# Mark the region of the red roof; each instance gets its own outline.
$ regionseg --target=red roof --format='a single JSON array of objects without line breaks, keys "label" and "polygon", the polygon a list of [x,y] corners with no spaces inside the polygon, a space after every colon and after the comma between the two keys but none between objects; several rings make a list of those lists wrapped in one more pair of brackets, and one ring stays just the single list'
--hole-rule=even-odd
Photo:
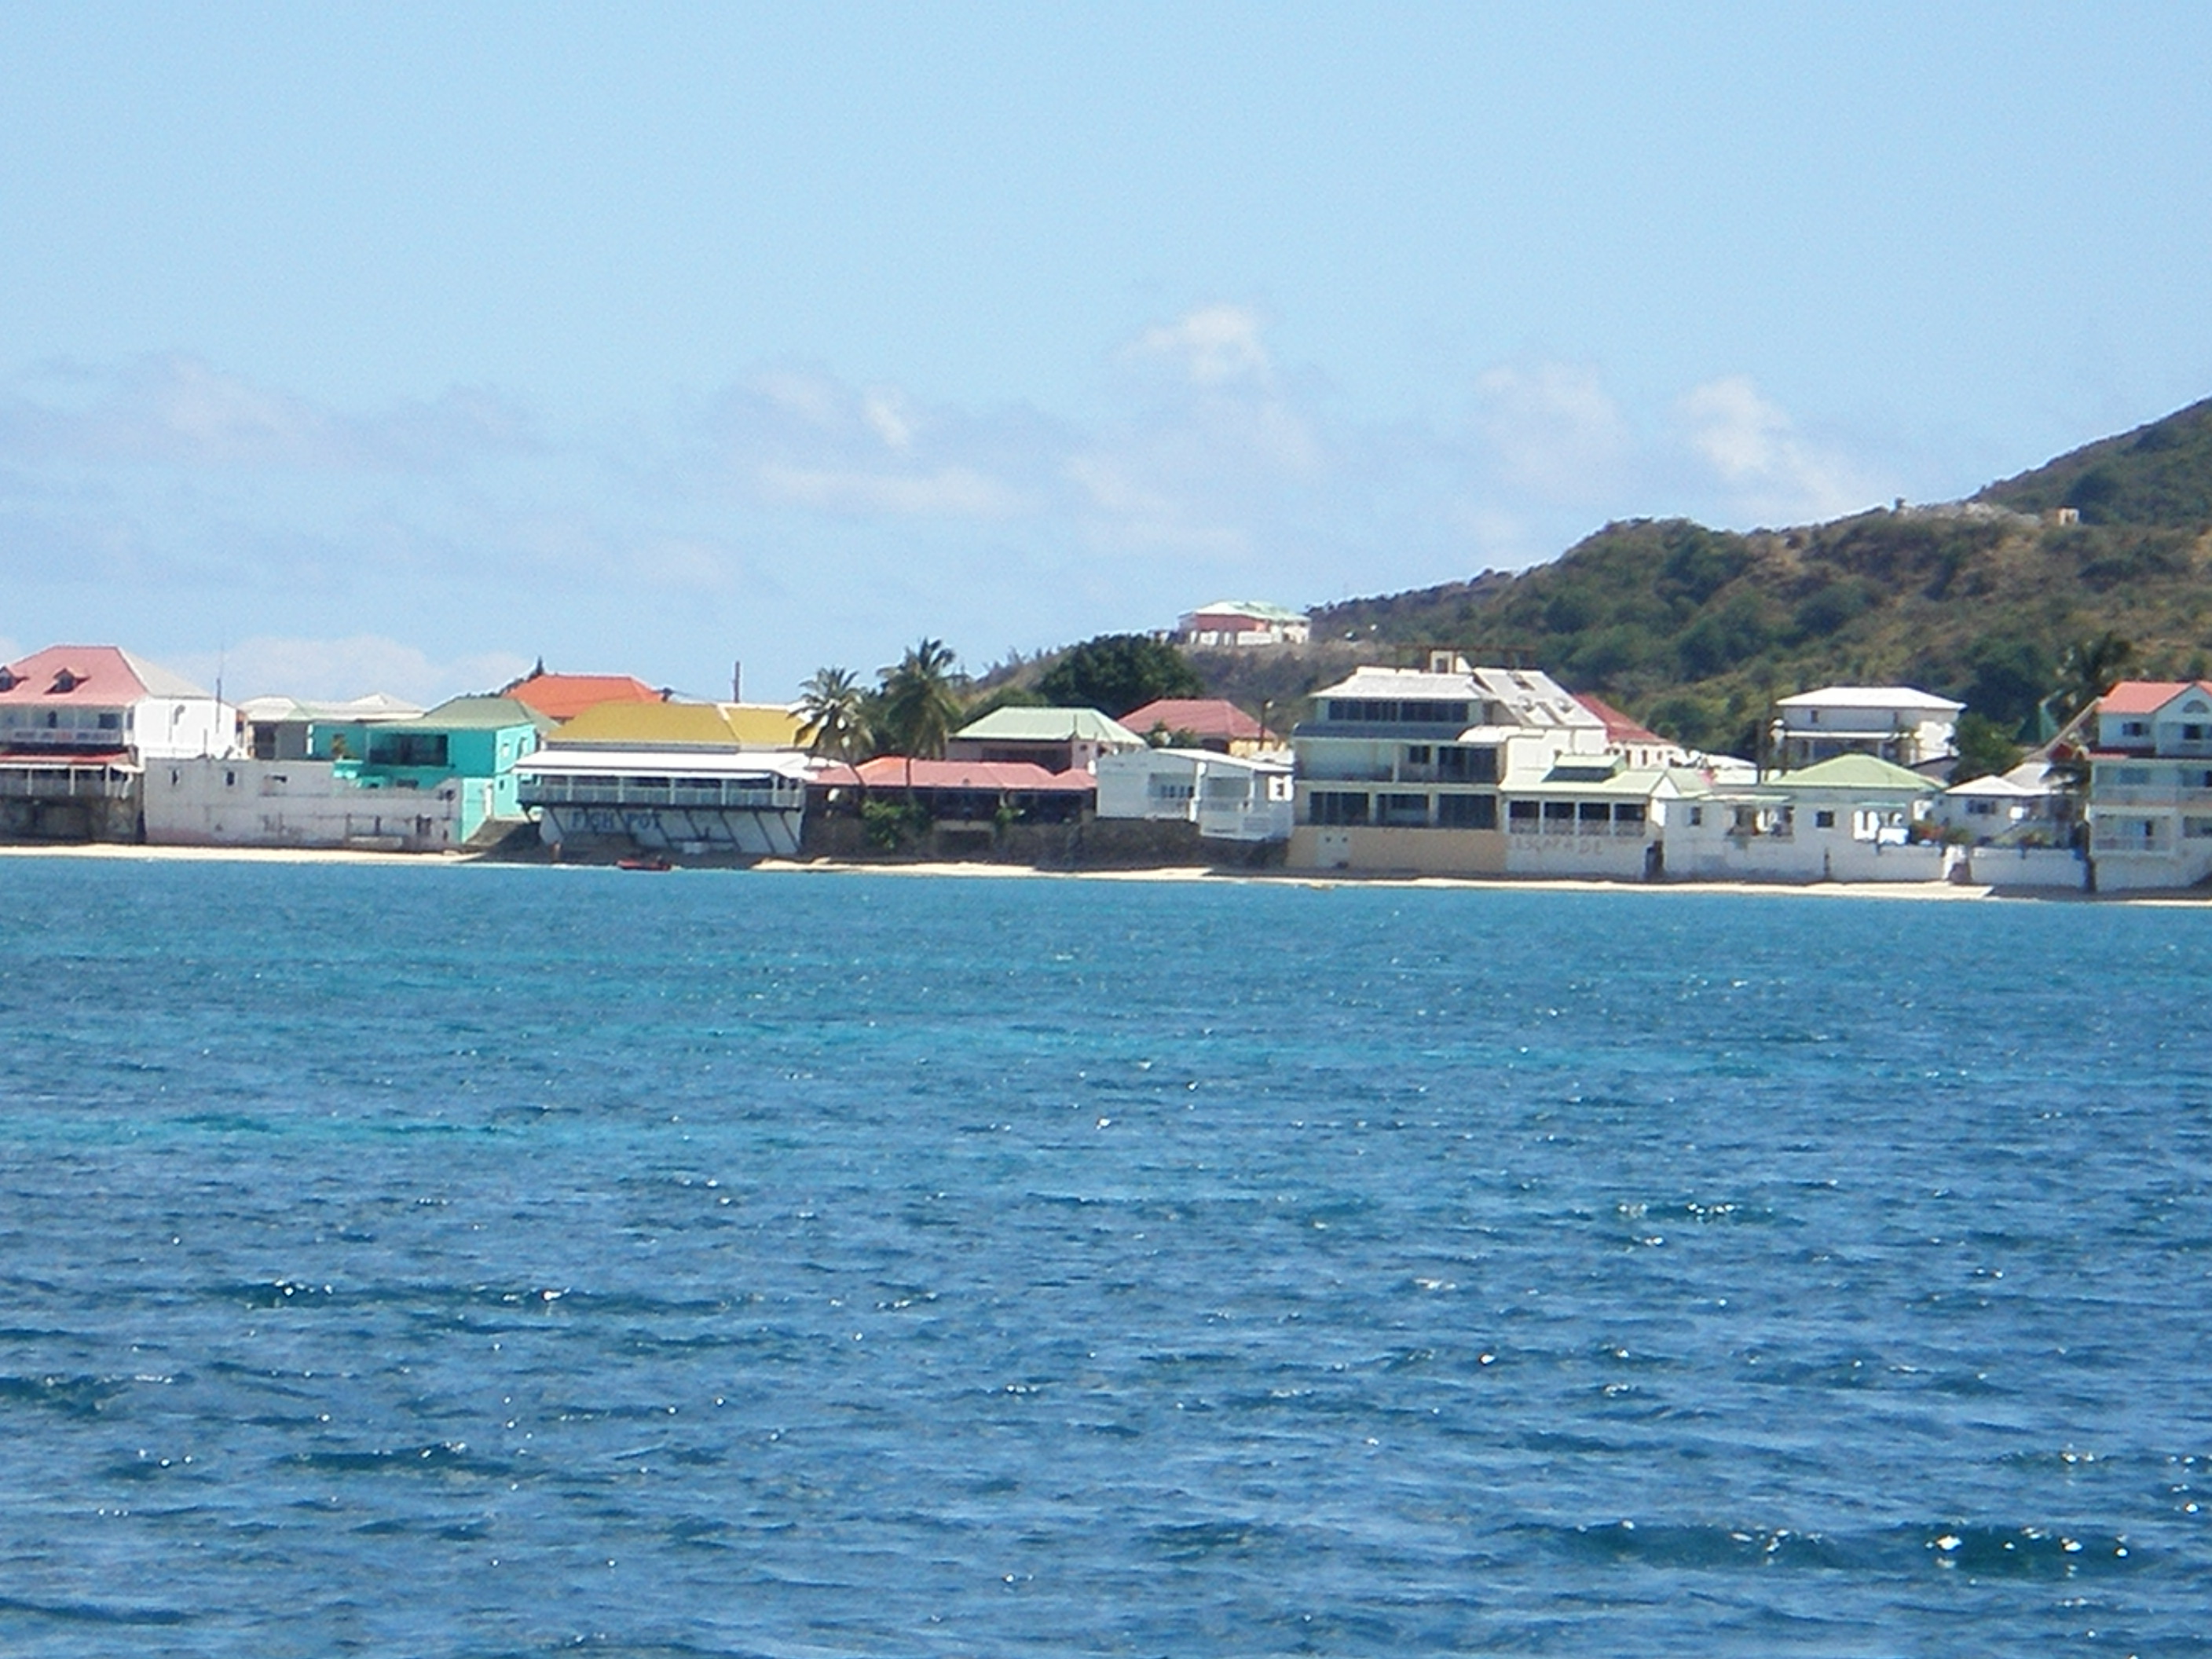
[{"label": "red roof", "polygon": [[204,697],[208,694],[174,674],[113,646],[56,646],[5,665],[0,674],[0,702],[53,708],[65,702],[81,705],[122,706],[149,696]]},{"label": "red roof", "polygon": [[2145,714],[2153,713],[2192,686],[2212,695],[2212,684],[2203,681],[2122,681],[2113,686],[2100,701],[2100,712],[2110,714]]},{"label": "red roof", "polygon": [[570,720],[589,708],[608,702],[655,702],[665,701],[663,693],[628,675],[592,675],[538,672],[510,684],[500,694],[513,698],[556,721]]},{"label": "red roof", "polygon": [[[970,790],[1000,793],[1094,792],[1097,781],[1089,773],[1079,770],[1055,774],[1033,763],[1017,763],[914,759],[886,755],[862,763],[857,769],[859,780],[870,788],[890,789]],[[817,775],[817,781],[836,781],[824,774]]]},{"label": "red roof", "polygon": [[1642,726],[1604,700],[1591,694],[1573,694],[1580,703],[1604,723],[1607,741],[1612,744],[1664,744],[1668,741]]},{"label": "red roof", "polygon": [[1258,740],[1263,735],[1260,722],[1229,701],[1201,699],[1158,699],[1121,717],[1121,724],[1141,736],[1161,726],[1171,732],[1187,731],[1200,737],[1231,740]]}]

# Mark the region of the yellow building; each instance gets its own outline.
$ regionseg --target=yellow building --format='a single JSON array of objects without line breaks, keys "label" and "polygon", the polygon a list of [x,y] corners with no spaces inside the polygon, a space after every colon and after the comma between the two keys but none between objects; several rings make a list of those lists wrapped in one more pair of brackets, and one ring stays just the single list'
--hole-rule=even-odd
[{"label": "yellow building", "polygon": [[801,719],[782,705],[744,703],[605,702],[587,708],[559,727],[550,741],[562,747],[684,748],[698,747],[749,750],[794,749],[800,746]]}]

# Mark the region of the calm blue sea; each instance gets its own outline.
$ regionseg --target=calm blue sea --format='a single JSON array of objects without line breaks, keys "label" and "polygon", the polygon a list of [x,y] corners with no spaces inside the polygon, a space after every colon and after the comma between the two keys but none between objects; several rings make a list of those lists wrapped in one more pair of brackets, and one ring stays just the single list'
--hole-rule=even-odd
[{"label": "calm blue sea", "polygon": [[2212,912],[2051,904],[822,876],[107,862],[0,860],[0,1650],[13,1655],[1916,1654],[2198,1653],[2212,1646]]}]

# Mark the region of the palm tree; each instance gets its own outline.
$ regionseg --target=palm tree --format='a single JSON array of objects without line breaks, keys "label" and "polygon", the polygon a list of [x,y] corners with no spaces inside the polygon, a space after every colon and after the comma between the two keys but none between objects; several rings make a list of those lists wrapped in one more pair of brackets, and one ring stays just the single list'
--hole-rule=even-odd
[{"label": "palm tree", "polygon": [[851,670],[831,665],[817,670],[802,686],[799,709],[809,748],[816,756],[826,755],[849,764],[855,749],[866,738],[867,694]]},{"label": "palm tree", "polygon": [[2126,674],[2135,660],[2136,646],[2116,632],[2108,629],[2104,634],[2082,639],[2066,647],[2057,667],[2057,686],[2043,708],[2056,725],[2062,728],[2100,698]]},{"label": "palm tree", "polygon": [[940,757],[960,715],[960,702],[951,677],[957,655],[940,641],[924,637],[896,666],[884,671],[880,697],[881,721],[897,748],[908,757]]}]

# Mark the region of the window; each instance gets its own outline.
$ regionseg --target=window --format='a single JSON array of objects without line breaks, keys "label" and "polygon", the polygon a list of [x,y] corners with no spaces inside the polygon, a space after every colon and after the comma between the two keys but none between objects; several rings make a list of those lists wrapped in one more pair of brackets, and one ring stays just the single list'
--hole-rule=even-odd
[{"label": "window", "polygon": [[97,725],[99,729],[106,731],[112,731],[120,729],[120,714],[114,712],[101,712],[97,718]]},{"label": "window", "polygon": [[1702,827],[1704,821],[1704,813],[1702,805],[1692,805],[1688,808],[1687,823],[1692,827]]},{"label": "window", "polygon": [[1381,821],[1387,826],[1425,828],[1429,822],[1428,796],[1419,793],[1386,793],[1380,798]]},{"label": "window", "polygon": [[1497,826],[1497,804],[1495,796],[1467,794],[1441,794],[1437,800],[1437,821],[1438,827],[1461,829],[1495,830]]},{"label": "window", "polygon": [[1420,766],[1431,764],[1431,747],[1428,745],[1409,745],[1407,750],[1406,758],[1408,764]]},{"label": "window", "polygon": [[2193,816],[2185,817],[2183,823],[2183,834],[2185,838],[2197,839],[2212,838],[2212,818]]},{"label": "window", "polygon": [[1320,825],[1354,825],[1365,823],[1369,821],[1370,797],[1365,792],[1316,791],[1309,795],[1308,809],[1310,823]]},{"label": "window", "polygon": [[1569,801],[1547,801],[1542,804],[1542,817],[1545,828],[1547,833],[1571,833],[1576,813],[1575,803]]},{"label": "window", "polygon": [[1497,751],[1495,748],[1448,745],[1437,750],[1439,781],[1494,784],[1498,780]]},{"label": "window", "polygon": [[1814,825],[1815,829],[1832,830],[1836,826],[1836,812],[1832,809],[1820,809],[1814,812]]},{"label": "window", "polygon": [[1577,808],[1577,817],[1583,833],[1599,833],[1609,823],[1610,811],[1607,802],[1582,802]]},{"label": "window", "polygon": [[2151,780],[2150,768],[2136,766],[2133,767],[2122,767],[2116,769],[2113,780],[2116,785],[2126,787],[2142,787],[2148,785]]},{"label": "window", "polygon": [[1508,818],[1509,829],[1515,831],[1533,832],[1539,828],[1540,811],[1539,803],[1529,800],[1514,800],[1508,803]]},{"label": "window", "polygon": [[1996,815],[1996,805],[1993,800],[1981,799],[1969,799],[1965,808],[1968,815],[1986,817]]},{"label": "window", "polygon": [[2120,731],[2123,738],[2143,738],[2148,736],[2148,726],[2147,722],[2141,720],[2126,720],[2122,722]]}]

